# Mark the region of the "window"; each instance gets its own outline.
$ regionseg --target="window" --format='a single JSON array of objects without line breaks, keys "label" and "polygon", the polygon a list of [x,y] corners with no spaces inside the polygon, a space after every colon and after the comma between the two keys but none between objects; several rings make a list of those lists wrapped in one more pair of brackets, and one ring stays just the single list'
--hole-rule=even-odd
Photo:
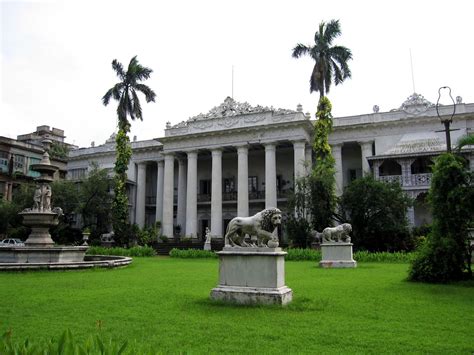
[{"label": "window", "polygon": [[24,172],[25,158],[25,156],[21,155],[14,155],[13,164],[13,171],[17,171]]},{"label": "window", "polygon": [[8,170],[9,156],[8,152],[2,151],[0,151],[0,172],[8,173]]},{"label": "window", "polygon": [[68,173],[69,179],[74,180],[78,180],[86,178],[87,168],[79,168],[77,169],[72,169],[68,171]]},{"label": "window", "polygon": [[257,192],[258,190],[258,181],[257,176],[249,176],[248,179],[248,186],[249,192]]},{"label": "window", "polygon": [[28,176],[35,177],[39,177],[40,175],[40,173],[36,171],[32,170],[31,166],[34,164],[36,164],[40,163],[41,160],[37,158],[30,157],[30,163],[28,171]]},{"label": "window", "polygon": [[234,192],[235,190],[234,178],[225,178],[223,181],[223,192],[226,193]]}]

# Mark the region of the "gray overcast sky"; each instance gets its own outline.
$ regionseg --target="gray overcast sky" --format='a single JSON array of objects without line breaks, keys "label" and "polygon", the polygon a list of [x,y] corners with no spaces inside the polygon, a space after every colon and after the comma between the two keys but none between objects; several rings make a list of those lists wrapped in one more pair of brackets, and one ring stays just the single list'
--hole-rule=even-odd
[{"label": "gray overcast sky", "polygon": [[234,66],[234,98],[238,101],[258,105],[295,109],[298,102],[314,116],[318,93],[309,94],[309,79],[313,64],[309,58],[293,59],[290,52],[297,43],[313,44],[314,34],[322,20],[340,19],[343,34],[334,43],[350,47],[354,57],[350,64],[353,78],[338,87],[332,86],[329,97],[333,103],[333,116],[343,116],[370,113],[375,103],[384,111],[399,107],[413,91],[410,63],[410,48],[412,53],[416,92],[436,103],[439,86],[450,85],[454,96],[461,95],[464,102],[474,102],[474,56],[472,15],[474,6],[473,0],[391,1],[320,1],[316,0],[228,1],[221,0],[129,1],[4,1],[0,0],[1,18],[1,135],[14,138],[18,135],[34,131],[38,124],[64,129],[68,142],[81,146],[89,146],[92,140],[101,145],[116,128],[115,102],[104,108],[100,98],[117,80],[111,66],[112,59],[116,58],[126,66],[133,55],[137,55],[140,63],[155,70],[147,83],[158,94],[156,103],[146,104],[143,97],[144,122],[133,122],[131,136],[137,135],[139,140],[161,137],[167,120],[174,124],[219,105],[232,91],[232,66]]}]

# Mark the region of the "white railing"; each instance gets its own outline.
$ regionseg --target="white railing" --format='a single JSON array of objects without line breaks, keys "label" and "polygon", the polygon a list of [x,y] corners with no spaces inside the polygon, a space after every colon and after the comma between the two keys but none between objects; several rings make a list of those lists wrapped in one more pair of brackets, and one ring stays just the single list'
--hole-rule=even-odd
[{"label": "white railing", "polygon": [[390,183],[393,182],[398,182],[400,185],[402,182],[402,176],[400,175],[388,175],[386,176],[379,176],[379,180],[382,181]]},{"label": "white railing", "polygon": [[429,186],[431,183],[432,174],[430,173],[424,173],[422,174],[414,174],[410,177],[412,178],[411,183],[412,181],[412,186]]}]

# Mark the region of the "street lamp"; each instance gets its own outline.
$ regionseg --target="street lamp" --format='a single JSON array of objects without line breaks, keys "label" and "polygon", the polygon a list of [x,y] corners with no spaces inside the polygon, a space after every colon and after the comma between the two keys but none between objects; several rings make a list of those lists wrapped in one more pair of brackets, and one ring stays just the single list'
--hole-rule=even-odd
[{"label": "street lamp", "polygon": [[[439,118],[444,125],[445,127],[446,140],[447,152],[451,152],[451,144],[450,129],[450,125],[452,122],[453,117],[456,111],[456,104],[451,94],[451,88],[448,86],[444,86],[439,88],[438,92],[439,94],[436,106],[436,111]],[[451,116],[447,115],[441,116],[439,112],[439,103],[441,96],[441,90],[443,90],[444,89],[448,89],[449,91],[449,96],[451,99],[453,103],[453,110]]]}]

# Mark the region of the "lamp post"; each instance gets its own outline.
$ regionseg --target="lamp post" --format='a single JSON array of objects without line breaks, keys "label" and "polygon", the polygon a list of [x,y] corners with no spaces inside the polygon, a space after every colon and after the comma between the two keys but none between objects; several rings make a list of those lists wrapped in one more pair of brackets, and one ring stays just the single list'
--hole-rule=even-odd
[{"label": "lamp post", "polygon": [[[453,117],[456,111],[456,104],[451,94],[451,88],[448,86],[444,86],[439,88],[438,93],[439,94],[436,106],[436,111],[439,118],[444,125],[445,127],[446,140],[447,152],[451,152],[451,144],[450,129],[450,125],[452,122]],[[439,103],[441,96],[441,90],[442,90],[445,89],[449,90],[449,96],[451,99],[453,103],[453,110],[451,116],[447,115],[441,116],[439,112]]]}]

